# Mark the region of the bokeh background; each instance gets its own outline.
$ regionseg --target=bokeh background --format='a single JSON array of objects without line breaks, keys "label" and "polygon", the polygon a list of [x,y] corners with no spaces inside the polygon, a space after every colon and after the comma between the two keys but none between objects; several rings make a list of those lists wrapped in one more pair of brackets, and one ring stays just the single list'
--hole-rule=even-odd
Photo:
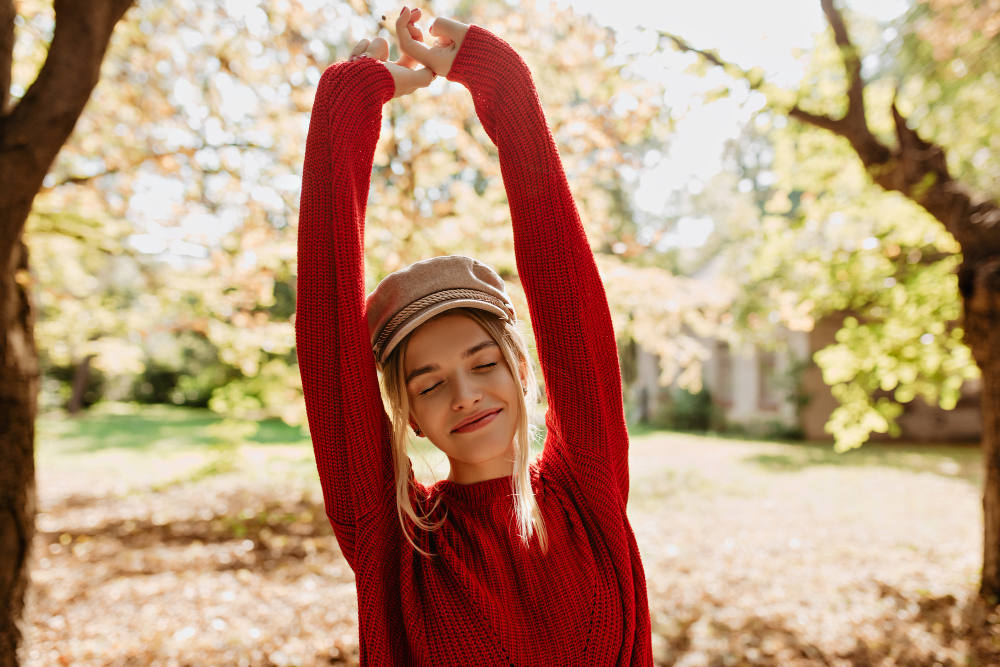
[{"label": "bokeh background", "polygon": [[[664,665],[988,664],[998,658],[994,614],[974,605],[982,556],[979,372],[963,339],[956,270],[961,248],[943,226],[908,198],[875,187],[846,140],[786,116],[791,103],[833,115],[846,109],[847,77],[819,2],[544,2],[491,0],[421,4],[426,16],[445,15],[486,27],[510,42],[529,63],[608,293],[619,346],[632,448],[633,487],[629,511],[647,571],[656,661]],[[27,665],[311,665],[358,662],[355,583],[324,516],[294,351],[296,221],[303,153],[314,89],[326,65],[344,58],[359,39],[389,32],[400,7],[382,2],[299,0],[139,0],[115,30],[95,93],[37,196],[26,230],[43,374],[36,452],[39,502],[25,653]],[[527,313],[517,278],[507,204],[495,152],[463,87],[439,78],[429,88],[386,105],[371,186],[365,238],[368,286],[414,261],[445,253],[473,255],[499,270],[521,313]],[[892,142],[891,100],[924,137],[944,147],[952,175],[992,201],[1000,184],[999,9],[996,2],[876,0],[844,7],[852,39],[860,49],[872,130]],[[22,97],[43,63],[55,24],[50,2],[19,0],[11,95]],[[674,36],[740,67],[724,69],[680,48]],[[428,450],[420,474],[443,476],[447,464]]]}]

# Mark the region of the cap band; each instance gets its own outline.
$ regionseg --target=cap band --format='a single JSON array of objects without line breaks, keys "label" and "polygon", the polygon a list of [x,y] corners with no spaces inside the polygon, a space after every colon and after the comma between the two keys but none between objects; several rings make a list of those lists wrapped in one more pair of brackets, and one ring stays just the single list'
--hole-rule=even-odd
[{"label": "cap band", "polygon": [[415,314],[427,307],[441,302],[462,299],[472,299],[489,303],[499,308],[504,312],[514,313],[509,305],[500,299],[481,291],[472,289],[451,289],[436,292],[421,298],[409,304],[393,317],[380,334],[373,349],[376,359],[380,359],[380,351],[398,327]]}]

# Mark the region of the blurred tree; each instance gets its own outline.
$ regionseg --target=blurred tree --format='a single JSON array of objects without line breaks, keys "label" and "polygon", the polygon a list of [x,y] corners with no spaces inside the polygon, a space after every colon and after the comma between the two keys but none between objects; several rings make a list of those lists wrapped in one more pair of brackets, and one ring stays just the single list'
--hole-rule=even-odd
[{"label": "blurred tree", "polygon": [[[779,186],[765,203],[765,213],[749,233],[756,252],[736,268],[750,273],[751,297],[743,301],[745,321],[752,327],[765,320],[759,313],[765,308],[779,314],[773,321],[790,321],[781,304],[794,316],[807,318],[835,311],[854,311],[837,335],[838,343],[815,356],[840,403],[828,426],[841,448],[861,445],[872,431],[891,431],[901,403],[920,395],[947,408],[955,405],[963,381],[982,374],[983,455],[986,469],[984,566],[981,592],[984,597],[1000,596],[1000,263],[1000,208],[997,204],[999,119],[993,110],[1000,49],[995,3],[918,2],[884,37],[891,47],[866,59],[849,35],[841,13],[830,0],[821,2],[832,31],[832,42],[814,51],[808,76],[795,94],[766,84],[759,70],[743,71],[712,52],[695,50],[677,37],[664,35],[682,50],[694,51],[765,94],[772,111],[802,121],[781,129],[771,113],[761,119],[779,128],[772,132]],[[854,29],[871,43],[871,27],[859,22]],[[919,121],[923,138],[913,129]]]},{"label": "blurred tree", "polygon": [[[185,326],[219,350],[221,361],[234,371],[214,392],[210,406],[232,417],[280,416],[290,423],[303,423],[304,414],[293,350],[295,223],[302,144],[315,84],[326,64],[344,56],[358,39],[376,31],[391,37],[376,8],[344,2],[312,7],[303,2],[229,3],[143,2],[111,47],[105,79],[51,177],[44,196],[52,198],[54,210],[127,222],[131,232],[126,245],[146,252],[160,288],[144,284],[139,300],[119,304],[147,308],[148,313],[128,319],[124,331],[145,341],[154,326],[176,331]],[[662,106],[662,90],[629,74],[625,58],[616,57],[613,33],[567,11],[552,13],[524,3],[514,13],[504,1],[469,3],[458,8],[460,19],[490,26],[524,54],[534,72],[586,226],[605,272],[629,298],[615,299],[617,332],[660,352],[666,376],[700,359],[688,326],[712,317],[713,308],[680,308],[697,301],[639,237],[622,171],[641,168],[644,152],[663,143],[669,130],[669,111]],[[375,166],[366,236],[369,288],[391,271],[433,254],[472,254],[496,267],[519,297],[507,205],[494,148],[477,122],[466,90],[441,79],[426,90],[387,105]],[[97,347],[128,357],[136,349],[134,341],[108,332],[101,339],[85,341],[70,316],[79,306],[51,309],[51,332],[78,330],[78,344],[61,341],[80,358]],[[173,312],[170,325],[152,317],[154,308]],[[674,306],[649,310],[639,302],[657,300]],[[618,270],[624,264],[643,271]]]},{"label": "blurred tree", "polygon": [[[70,212],[79,204],[44,195],[38,197],[23,234],[32,258],[32,274],[38,313],[35,331],[43,372],[42,409],[62,405],[73,414],[98,398],[86,395],[94,388],[91,370],[96,369],[102,379],[120,376],[129,377],[144,370],[138,336],[144,322],[162,321],[165,317],[158,300],[144,296],[156,293],[156,278],[135,255],[139,254],[125,243],[130,227],[126,221],[92,219]],[[66,386],[47,387],[55,370],[60,368],[70,381]]]},{"label": "blurred tree", "polygon": [[38,363],[33,334],[34,314],[29,288],[28,255],[21,236],[33,202],[54,159],[70,135],[100,76],[101,64],[113,30],[131,4],[131,0],[93,0],[87,3],[64,0],[55,1],[55,20],[50,23],[51,41],[43,64],[29,87],[13,99],[11,95],[14,72],[15,30],[19,18],[12,0],[0,0],[0,183],[4,183],[0,195],[0,665],[15,665],[21,636],[18,626],[28,582],[26,564],[34,529],[34,472],[33,459],[34,421],[37,407]]}]

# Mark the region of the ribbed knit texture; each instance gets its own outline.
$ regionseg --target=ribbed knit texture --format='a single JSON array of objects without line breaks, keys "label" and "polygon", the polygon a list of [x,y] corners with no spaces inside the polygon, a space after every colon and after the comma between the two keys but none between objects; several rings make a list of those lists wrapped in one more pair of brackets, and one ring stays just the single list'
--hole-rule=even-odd
[{"label": "ribbed knit texture", "polygon": [[447,521],[434,533],[418,533],[418,543],[434,557],[418,554],[403,536],[396,512],[389,422],[381,403],[364,312],[363,234],[373,157],[381,126],[381,108],[394,94],[392,77],[384,66],[370,59],[336,63],[325,71],[318,87],[307,139],[299,222],[296,342],[309,422],[327,512],[345,557],[355,571],[358,590],[361,659],[365,665],[521,665],[652,665],[651,639],[644,573],[625,510],[628,491],[628,442],[623,414],[617,352],[605,294],[527,65],[506,42],[478,26],[470,27],[448,77],[470,89],[479,119],[497,147],[512,217],[518,273],[527,295],[548,402],[545,452],[531,468],[532,485],[550,538],[549,554],[542,554],[535,539],[527,550],[516,535],[510,476],[464,486],[442,480],[428,489],[418,484],[415,501],[429,508],[440,497],[439,516],[447,509]]}]

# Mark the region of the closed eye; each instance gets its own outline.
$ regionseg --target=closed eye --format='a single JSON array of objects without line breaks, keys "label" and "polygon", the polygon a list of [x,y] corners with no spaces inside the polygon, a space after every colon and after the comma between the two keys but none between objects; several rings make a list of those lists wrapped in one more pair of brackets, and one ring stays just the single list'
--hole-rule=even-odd
[{"label": "closed eye", "polygon": [[[499,362],[490,362],[490,363],[479,365],[474,367],[473,370],[481,370],[485,371],[497,366]],[[438,382],[424,390],[419,392],[419,395],[422,396],[427,395],[439,386],[442,382]]]}]

